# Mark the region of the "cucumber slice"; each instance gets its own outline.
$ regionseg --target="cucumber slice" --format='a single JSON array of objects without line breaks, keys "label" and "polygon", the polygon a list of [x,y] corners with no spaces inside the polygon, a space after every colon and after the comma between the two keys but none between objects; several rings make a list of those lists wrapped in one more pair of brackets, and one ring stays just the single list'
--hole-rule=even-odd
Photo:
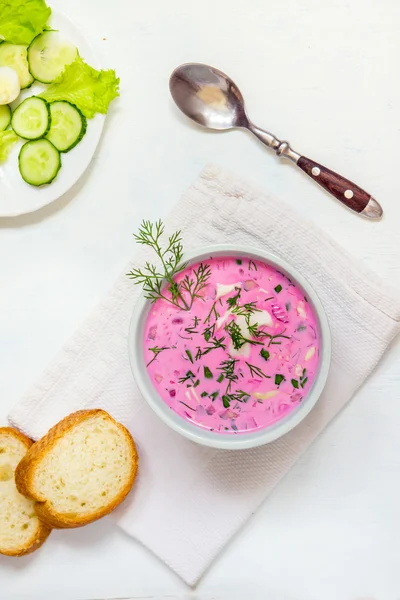
[{"label": "cucumber slice", "polygon": [[14,101],[18,96],[20,92],[20,84],[19,80],[18,75],[15,70],[9,67],[0,67],[0,105],[8,104]]},{"label": "cucumber slice", "polygon": [[21,45],[16,45],[5,42],[0,45],[0,66],[8,66],[15,70],[18,76],[21,90],[30,87],[35,80],[29,71],[27,57],[27,46]]},{"label": "cucumber slice", "polygon": [[86,118],[82,114],[74,105],[66,101],[56,101],[50,104],[51,126],[46,136],[60,152],[67,152],[76,146],[85,135],[87,124]]},{"label": "cucumber slice", "polygon": [[51,183],[57,175],[61,167],[61,161],[60,154],[50,141],[43,139],[26,142],[22,147],[19,154],[19,169],[22,177],[29,185],[38,186]]},{"label": "cucumber slice", "polygon": [[32,140],[44,137],[50,128],[51,121],[49,105],[43,98],[32,96],[22,102],[15,110],[12,116],[11,124],[16,134],[25,139]]},{"label": "cucumber slice", "polygon": [[4,131],[9,125],[11,121],[11,110],[9,106],[7,105],[0,105],[0,131]]},{"label": "cucumber slice", "polygon": [[77,58],[78,54],[77,48],[71,42],[64,40],[57,31],[47,31],[37,36],[28,47],[28,58],[29,70],[34,78],[43,83],[52,83],[62,72],[66,65],[70,64]]}]

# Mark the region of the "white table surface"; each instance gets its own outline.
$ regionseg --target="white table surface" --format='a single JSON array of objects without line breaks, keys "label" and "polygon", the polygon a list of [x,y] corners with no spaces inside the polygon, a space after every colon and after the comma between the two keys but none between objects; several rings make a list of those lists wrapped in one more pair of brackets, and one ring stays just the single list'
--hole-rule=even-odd
[{"label": "white table surface", "polygon": [[[330,3],[319,0],[205,0],[196,3],[185,0],[53,0],[53,4],[80,24],[107,67],[115,67],[121,78],[121,98],[112,106],[99,149],[89,171],[72,191],[53,205],[37,213],[12,220],[0,220],[0,421],[5,424],[7,413],[105,293],[134,251],[133,233],[141,219],[164,217],[207,162],[216,162],[262,186],[319,225],[358,258],[400,288],[400,192],[398,154],[400,127],[398,60],[400,48],[400,6],[397,0],[336,0]],[[0,595],[1,599],[30,598],[49,600],[128,597],[237,600],[247,597],[280,600],[399,600],[400,594],[399,549],[400,503],[400,343],[395,343],[371,378],[346,409],[320,437],[211,568],[193,593],[166,566],[104,519],[84,529],[55,533],[38,553],[21,559],[0,558]],[[169,98],[168,77],[174,67],[185,61],[209,62],[231,74],[241,87],[254,122],[291,141],[295,149],[348,176],[375,195],[386,211],[381,223],[364,221],[331,199],[291,165],[285,164],[241,131],[212,136],[183,120]]]}]

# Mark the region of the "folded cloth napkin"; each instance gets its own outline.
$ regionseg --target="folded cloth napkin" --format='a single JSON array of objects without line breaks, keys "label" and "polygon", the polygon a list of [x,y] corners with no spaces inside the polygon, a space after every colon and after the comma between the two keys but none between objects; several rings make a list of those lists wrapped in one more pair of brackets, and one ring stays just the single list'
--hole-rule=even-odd
[{"label": "folded cloth napkin", "polygon": [[[302,423],[286,436],[264,447],[242,451],[220,451],[196,445],[169,429],[149,408],[134,383],[128,361],[127,336],[132,309],[141,290],[124,275],[120,277],[104,302],[67,344],[39,382],[9,415],[10,423],[34,439],[38,438],[68,413],[83,408],[102,407],[129,428],[137,442],[140,456],[139,476],[132,493],[113,515],[120,527],[159,556],[189,584],[195,584],[222,548],[249,517],[328,423],[348,401],[376,365],[400,326],[400,298],[373,274],[355,262],[324,233],[303,220],[290,208],[214,166],[208,166],[174,209],[166,224],[168,233],[182,228],[185,249],[227,241],[268,250],[287,260],[310,281],[324,304],[332,329],[333,357],[327,385],[317,405]],[[144,247],[137,255],[134,265],[142,264],[148,249]]]}]

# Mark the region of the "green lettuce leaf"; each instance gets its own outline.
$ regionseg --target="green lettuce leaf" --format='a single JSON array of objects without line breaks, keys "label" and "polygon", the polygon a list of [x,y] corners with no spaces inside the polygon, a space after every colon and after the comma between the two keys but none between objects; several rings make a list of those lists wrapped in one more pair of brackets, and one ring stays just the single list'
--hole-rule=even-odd
[{"label": "green lettuce leaf", "polygon": [[12,147],[16,142],[18,140],[18,136],[14,132],[13,130],[0,131],[0,163],[1,163],[7,160],[10,151]]},{"label": "green lettuce leaf", "polygon": [[33,38],[42,32],[51,14],[51,10],[46,4],[45,0],[0,0],[0,40],[4,40],[13,44],[29,45]]},{"label": "green lettuce leaf", "polygon": [[117,78],[114,70],[102,70],[98,71],[88,65],[78,56],[74,62],[66,66],[64,70],[60,75],[40,96],[44,98],[49,102],[63,100],[68,101],[76,105],[79,110],[88,118],[92,118],[97,113],[107,113],[111,101],[119,95],[119,85],[120,79]]}]

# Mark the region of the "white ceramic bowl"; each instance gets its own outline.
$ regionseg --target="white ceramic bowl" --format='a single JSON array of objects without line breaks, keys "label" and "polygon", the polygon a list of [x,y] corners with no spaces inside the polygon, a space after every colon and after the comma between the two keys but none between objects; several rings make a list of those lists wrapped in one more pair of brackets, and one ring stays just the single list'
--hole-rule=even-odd
[{"label": "white ceramic bowl", "polygon": [[206,446],[230,450],[256,447],[273,441],[287,433],[302,421],[312,409],[321,395],[327,379],[331,357],[331,339],[328,321],[323,307],[316,293],[306,280],[296,270],[283,260],[276,256],[264,251],[231,244],[221,244],[198,249],[185,255],[184,262],[191,264],[209,260],[213,257],[223,256],[244,257],[261,260],[285,273],[303,290],[316,314],[319,328],[320,340],[320,362],[313,384],[306,397],[292,412],[271,426],[252,432],[235,435],[226,435],[206,430],[184,419],[174,412],[161,398],[154,387],[147,372],[143,351],[144,330],[151,304],[142,293],[136,305],[132,316],[129,334],[129,354],[132,371],[137,384],[145,399],[157,415],[172,429],[193,441]]}]

